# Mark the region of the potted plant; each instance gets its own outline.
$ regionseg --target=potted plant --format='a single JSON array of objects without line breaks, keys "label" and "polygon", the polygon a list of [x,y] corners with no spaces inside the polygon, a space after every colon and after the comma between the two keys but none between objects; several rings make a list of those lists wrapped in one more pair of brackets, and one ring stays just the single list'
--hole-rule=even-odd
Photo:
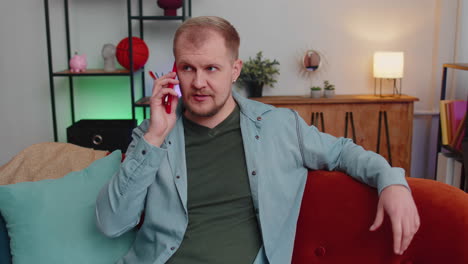
[{"label": "potted plant", "polygon": [[243,64],[242,70],[238,80],[240,85],[246,87],[248,91],[248,97],[262,97],[263,86],[266,85],[274,88],[274,83],[278,82],[274,78],[275,74],[279,74],[279,70],[276,66],[280,64],[276,59],[272,61],[268,59],[264,59],[262,56],[262,52],[261,51],[256,54],[256,57],[253,59],[249,57],[249,60]]},{"label": "potted plant", "polygon": [[325,82],[324,80],[324,95],[326,98],[330,98],[334,97],[335,93],[335,85],[331,84],[330,83],[327,79]]},{"label": "potted plant", "polygon": [[311,97],[314,98],[320,98],[322,95],[322,88],[318,86],[314,86],[310,88],[311,92]]}]

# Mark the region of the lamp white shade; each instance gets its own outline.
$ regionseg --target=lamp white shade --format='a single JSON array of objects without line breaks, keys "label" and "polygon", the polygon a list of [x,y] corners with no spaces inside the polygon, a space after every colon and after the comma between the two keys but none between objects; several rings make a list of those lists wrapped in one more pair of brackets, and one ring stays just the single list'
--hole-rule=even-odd
[{"label": "lamp white shade", "polygon": [[394,79],[403,77],[404,63],[404,52],[374,52],[374,78],[383,78]]}]

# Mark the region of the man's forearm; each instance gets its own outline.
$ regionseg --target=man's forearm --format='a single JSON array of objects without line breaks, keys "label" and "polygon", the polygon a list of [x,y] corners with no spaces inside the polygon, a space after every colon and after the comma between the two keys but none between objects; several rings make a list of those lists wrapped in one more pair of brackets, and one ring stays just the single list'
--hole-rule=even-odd
[{"label": "man's forearm", "polygon": [[296,114],[298,125],[298,141],[302,144],[301,149],[303,154],[304,164],[311,169],[318,169],[339,170],[344,172],[356,179],[378,189],[379,193],[385,188],[391,185],[403,185],[409,188],[405,179],[405,171],[401,168],[391,167],[383,157],[373,152],[364,150],[361,146],[354,144],[350,139],[344,138],[337,138],[328,134],[319,132],[317,128],[309,126]]},{"label": "man's forearm", "polygon": [[108,184],[103,187],[98,196],[96,204],[96,212],[97,224],[100,230],[108,236],[113,237],[119,236],[133,227],[138,224],[142,210],[143,210],[148,187],[153,183],[160,164],[166,154],[166,150],[152,146],[141,137],[133,141],[124,161],[121,165],[120,169],[113,177]]},{"label": "man's forearm", "polygon": [[404,169],[396,167],[391,167],[385,159],[385,158],[378,154],[371,151],[365,151],[362,147],[350,142],[345,144],[342,151],[342,161],[339,166],[340,170],[345,170],[347,173],[360,181],[377,188],[379,194],[387,187],[391,185],[402,185],[410,189],[405,178],[405,173]]}]

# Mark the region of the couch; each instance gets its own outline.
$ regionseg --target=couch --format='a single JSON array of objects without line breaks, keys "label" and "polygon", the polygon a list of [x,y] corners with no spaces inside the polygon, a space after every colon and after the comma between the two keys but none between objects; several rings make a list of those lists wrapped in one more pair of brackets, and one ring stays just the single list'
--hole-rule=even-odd
[{"label": "couch", "polygon": [[[341,172],[310,171],[300,212],[292,263],[301,264],[326,263],[425,263],[446,263],[457,264],[468,263],[468,195],[464,192],[446,184],[424,179],[407,178],[421,217],[421,227],[407,251],[401,256],[393,254],[392,231],[388,216],[380,229],[371,233],[369,229],[375,217],[378,199],[376,190],[354,180]],[[37,181],[49,178],[58,179],[70,171],[82,170],[94,161],[103,159],[108,153],[83,148],[65,143],[41,143],[26,149],[0,168],[0,185],[16,183],[20,181]],[[0,258],[0,263],[11,263],[11,254],[3,254]],[[0,238],[0,254],[2,248],[9,245]],[[34,178],[25,174],[34,174]],[[0,218],[0,234],[2,224]]]}]

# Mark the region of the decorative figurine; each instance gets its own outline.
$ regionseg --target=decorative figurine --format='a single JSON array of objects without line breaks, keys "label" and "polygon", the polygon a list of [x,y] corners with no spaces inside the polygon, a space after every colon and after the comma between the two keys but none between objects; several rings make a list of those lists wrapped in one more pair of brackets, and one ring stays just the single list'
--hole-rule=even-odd
[{"label": "decorative figurine", "polygon": [[76,73],[82,72],[86,71],[87,65],[87,59],[85,54],[79,56],[77,52],[75,52],[75,55],[70,59],[69,63],[70,67],[70,71]]},{"label": "decorative figurine", "polygon": [[112,44],[105,44],[102,49],[102,56],[104,60],[104,71],[107,72],[112,72],[116,70],[115,63],[115,59],[116,47]]},{"label": "decorative figurine", "polygon": [[[132,37],[132,42],[133,72],[143,67],[147,61],[149,57],[149,49],[145,42],[141,39],[136,37]],[[128,37],[121,40],[118,44],[116,48],[116,56],[118,63],[128,70],[130,70],[129,42]]]},{"label": "decorative figurine", "polygon": [[164,9],[164,15],[167,16],[177,16],[177,9],[183,6],[183,0],[158,0],[157,3],[159,7]]}]

